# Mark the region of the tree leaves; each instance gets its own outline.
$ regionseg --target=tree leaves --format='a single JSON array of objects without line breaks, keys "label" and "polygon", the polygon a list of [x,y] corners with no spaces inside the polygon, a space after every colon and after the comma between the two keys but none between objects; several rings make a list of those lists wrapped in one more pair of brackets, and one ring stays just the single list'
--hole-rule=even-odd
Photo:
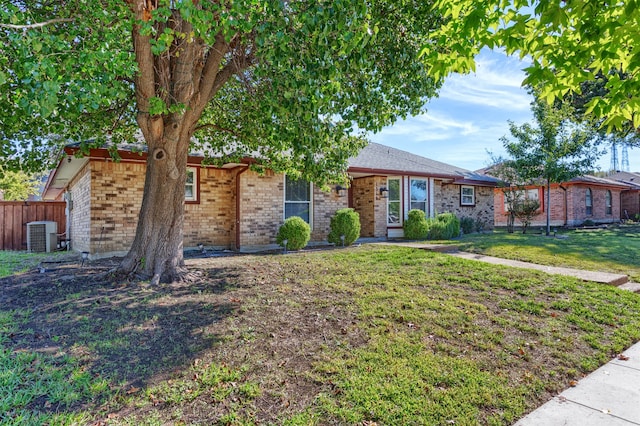
[{"label": "tree leaves", "polygon": [[[582,0],[567,2],[539,1],[523,1],[514,3],[497,0],[440,0],[434,4],[444,17],[454,16],[458,18],[448,20],[434,33],[434,37],[450,37],[451,56],[473,58],[481,46],[504,47],[507,53],[529,58],[533,65],[527,69],[527,77],[524,83],[539,88],[541,97],[550,103],[570,93],[580,93],[580,86],[583,81],[596,79],[599,74],[616,72],[625,73],[630,77],[621,82],[611,83],[608,92],[601,95],[606,101],[589,110],[607,130],[620,129],[630,124],[638,128],[640,111],[634,103],[629,104],[627,99],[640,91],[640,10],[636,6],[636,1],[621,3],[615,1],[593,2]],[[431,70],[435,78],[441,78],[451,72],[465,72],[464,61],[450,60]]]}]

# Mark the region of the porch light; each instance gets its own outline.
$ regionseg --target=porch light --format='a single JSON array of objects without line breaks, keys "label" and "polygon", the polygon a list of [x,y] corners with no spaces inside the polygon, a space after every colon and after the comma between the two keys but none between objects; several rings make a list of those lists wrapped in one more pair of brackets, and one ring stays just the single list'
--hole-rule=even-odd
[{"label": "porch light", "polygon": [[385,199],[389,197],[389,191],[387,187],[385,186],[381,187],[380,186],[379,193],[380,191],[380,196]]},{"label": "porch light", "polygon": [[335,189],[336,193],[339,197],[344,197],[346,194],[347,188],[344,187],[340,185],[336,185]]}]

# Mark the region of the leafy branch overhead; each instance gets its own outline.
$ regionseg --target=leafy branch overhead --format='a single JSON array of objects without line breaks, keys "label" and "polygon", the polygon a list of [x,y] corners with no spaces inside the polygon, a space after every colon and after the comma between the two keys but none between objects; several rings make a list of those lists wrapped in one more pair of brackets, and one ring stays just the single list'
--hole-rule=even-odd
[{"label": "leafy branch overhead", "polygon": [[636,129],[640,127],[640,8],[635,0],[622,2],[609,0],[597,2],[586,0],[567,1],[497,0],[436,0],[436,6],[448,20],[436,33],[440,40],[446,37],[454,37],[448,52],[438,57],[440,61],[435,69],[436,73],[447,74],[452,68],[466,72],[473,68],[473,63],[467,63],[484,46],[504,48],[507,53],[530,59],[532,63],[526,70],[527,77],[524,83],[534,87],[542,87],[541,97],[550,103],[571,93],[581,94],[583,82],[602,82],[606,90],[601,96],[593,97],[585,108],[585,112],[603,120],[603,126],[610,130],[632,125]]},{"label": "leafy branch overhead", "polygon": [[105,0],[99,9],[89,0],[71,0],[60,4],[13,1],[0,11],[0,36],[4,47],[0,53],[0,102],[3,110],[16,113],[2,119],[2,144],[15,147],[5,155],[22,157],[21,165],[47,162],[51,143],[46,135],[61,135],[65,141],[91,141],[95,144],[140,142],[139,131],[146,139],[166,133],[172,124],[185,121],[184,132],[194,134],[192,149],[215,158],[224,153],[234,160],[250,154],[277,170],[301,172],[318,181],[337,176],[349,157],[362,147],[364,131],[376,131],[402,117],[419,112],[428,98],[434,96],[439,85],[427,72],[429,64],[418,56],[440,19],[427,4],[397,4],[393,2],[276,2],[255,0],[224,3],[204,1]]}]

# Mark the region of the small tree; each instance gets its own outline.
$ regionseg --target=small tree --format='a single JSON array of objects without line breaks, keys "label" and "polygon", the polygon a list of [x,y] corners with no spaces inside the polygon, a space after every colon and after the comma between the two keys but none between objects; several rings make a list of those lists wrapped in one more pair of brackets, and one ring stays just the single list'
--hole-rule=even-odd
[{"label": "small tree", "polygon": [[519,219],[522,225],[522,233],[525,234],[531,222],[533,217],[537,214],[540,207],[540,203],[538,200],[528,199],[523,199],[513,204],[511,212],[513,216]]},{"label": "small tree", "polygon": [[527,123],[517,127],[513,122],[509,123],[510,131],[515,140],[510,140],[505,137],[501,139],[506,150],[512,160],[507,162],[504,166],[513,170],[519,182],[531,183],[542,179],[546,185],[546,235],[550,235],[550,189],[551,183],[560,183],[585,173],[593,169],[593,164],[602,153],[597,144],[598,140],[597,136],[590,128],[577,125],[571,121],[572,111],[568,105],[564,105],[559,108],[555,108],[536,98],[532,105],[532,110],[536,123],[535,127]]}]

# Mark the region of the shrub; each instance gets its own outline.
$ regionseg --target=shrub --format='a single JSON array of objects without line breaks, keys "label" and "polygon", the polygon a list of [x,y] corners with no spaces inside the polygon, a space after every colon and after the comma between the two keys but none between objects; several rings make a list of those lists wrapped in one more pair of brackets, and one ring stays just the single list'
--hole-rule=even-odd
[{"label": "shrub", "polygon": [[450,239],[459,236],[460,232],[460,220],[452,213],[443,213],[436,216],[436,221],[444,224],[444,238],[437,238],[440,239]]},{"label": "shrub", "polygon": [[361,225],[360,223],[359,214],[352,208],[346,208],[336,211],[330,222],[330,232],[328,236],[328,241],[337,245],[342,245],[343,243],[340,237],[344,235],[344,245],[347,246],[353,244],[360,236]]},{"label": "shrub", "polygon": [[421,210],[417,209],[413,209],[408,212],[408,217],[403,226],[404,230],[404,234],[405,238],[417,240],[418,239],[426,239],[428,235],[429,231],[429,225],[425,216],[425,212]]},{"label": "shrub", "polygon": [[475,222],[474,227],[475,225],[475,231],[479,233],[483,231],[485,226],[485,224],[482,220],[478,219]]},{"label": "shrub", "polygon": [[284,224],[280,226],[276,239],[277,244],[284,246],[284,240],[287,240],[286,249],[295,250],[299,250],[305,247],[310,240],[311,230],[309,225],[301,217],[293,216],[285,220]]},{"label": "shrub", "polygon": [[463,233],[465,234],[469,234],[473,232],[475,222],[473,218],[469,217],[462,217],[464,218],[460,218],[460,229],[461,227]]}]

